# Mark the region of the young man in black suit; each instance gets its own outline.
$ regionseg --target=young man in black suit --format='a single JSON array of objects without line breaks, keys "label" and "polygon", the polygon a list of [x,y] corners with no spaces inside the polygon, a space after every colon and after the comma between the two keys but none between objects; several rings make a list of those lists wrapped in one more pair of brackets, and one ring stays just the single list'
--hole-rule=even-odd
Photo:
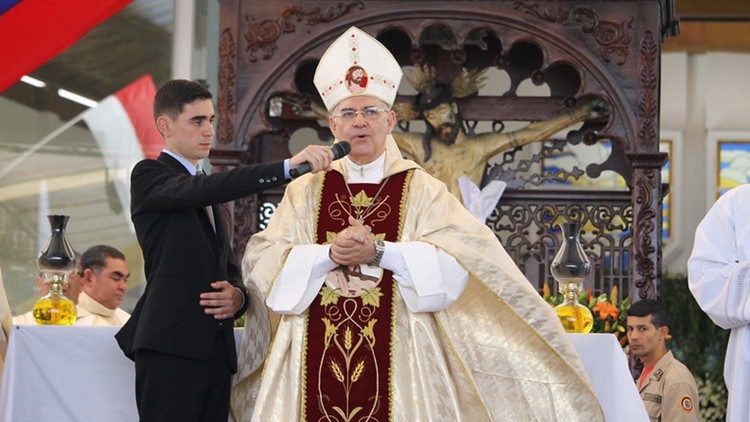
[{"label": "young man in black suit", "polygon": [[236,371],[236,355],[232,321],[243,314],[248,305],[248,295],[229,244],[224,220],[217,204],[286,183],[289,169],[307,161],[312,165],[313,171],[328,170],[333,157],[330,147],[310,146],[284,162],[245,166],[217,174],[204,175],[198,161],[208,157],[214,134],[214,110],[210,92],[198,83],[184,80],[171,80],[156,93],[154,105],[155,122],[165,141],[165,148],[156,160],[145,159],[136,165],[131,174],[131,212],[138,240],[143,251],[147,286],[130,319],[116,337],[125,354],[134,359],[136,368],[136,398],[140,419],[144,421],[227,421],[231,373]]}]

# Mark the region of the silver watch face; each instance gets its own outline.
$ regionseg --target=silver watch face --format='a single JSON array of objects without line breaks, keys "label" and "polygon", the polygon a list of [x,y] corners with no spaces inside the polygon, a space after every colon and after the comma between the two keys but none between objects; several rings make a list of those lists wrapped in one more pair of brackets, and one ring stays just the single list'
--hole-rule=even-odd
[{"label": "silver watch face", "polygon": [[379,239],[378,239],[374,241],[375,255],[370,265],[375,266],[379,266],[381,260],[384,253],[384,241]]}]

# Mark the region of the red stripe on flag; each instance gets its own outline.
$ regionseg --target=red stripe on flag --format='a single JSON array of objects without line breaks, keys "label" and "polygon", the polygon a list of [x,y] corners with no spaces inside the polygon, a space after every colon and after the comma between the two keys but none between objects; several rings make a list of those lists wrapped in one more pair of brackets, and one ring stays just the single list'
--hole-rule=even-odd
[{"label": "red stripe on flag", "polygon": [[156,89],[151,75],[144,75],[114,94],[120,102],[128,115],[134,128],[140,143],[143,153],[146,158],[154,159],[158,156],[164,145],[163,138],[156,128],[153,115],[153,106]]},{"label": "red stripe on flag", "polygon": [[2,65],[0,75],[0,93],[14,84],[25,74],[32,72],[70,46],[94,27],[122,9],[133,0],[68,0],[64,1],[54,0],[23,0],[7,11],[0,19],[0,48]]}]

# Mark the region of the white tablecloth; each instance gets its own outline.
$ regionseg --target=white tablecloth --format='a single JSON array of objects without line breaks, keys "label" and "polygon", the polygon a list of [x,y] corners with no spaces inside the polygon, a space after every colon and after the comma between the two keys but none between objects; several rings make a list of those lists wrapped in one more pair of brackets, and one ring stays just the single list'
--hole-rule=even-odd
[{"label": "white tablecloth", "polygon": [[615,336],[611,334],[567,334],[568,338],[572,343],[581,357],[597,397],[603,409],[607,422],[614,422],[649,421],[647,413],[630,374],[627,359]]},{"label": "white tablecloth", "polygon": [[2,420],[6,422],[46,421],[115,422],[132,422],[138,420],[134,388],[134,363],[123,356],[113,337],[119,329],[112,327],[13,326],[0,387],[0,408],[3,412]]},{"label": "white tablecloth", "polygon": [[[113,337],[118,329],[113,327],[93,327],[15,326],[12,331],[0,388],[0,407],[3,421],[12,422],[40,421],[125,422],[138,421],[134,393],[134,364],[122,355]],[[607,334],[570,334],[569,337],[581,356],[608,421],[647,421],[646,413],[627,368],[627,361],[614,336]]]}]

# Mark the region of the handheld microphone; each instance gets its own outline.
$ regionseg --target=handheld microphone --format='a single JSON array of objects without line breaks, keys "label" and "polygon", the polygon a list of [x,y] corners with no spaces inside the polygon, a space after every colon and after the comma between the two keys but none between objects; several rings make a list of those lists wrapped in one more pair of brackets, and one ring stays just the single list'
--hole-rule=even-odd
[{"label": "handheld microphone", "polygon": [[[351,147],[348,141],[339,141],[332,146],[331,149],[333,153],[334,160],[340,159],[346,155],[351,151]],[[296,178],[304,174],[309,173],[312,169],[312,165],[308,162],[304,162],[299,165],[295,167],[290,169],[289,173],[292,178]]]}]

